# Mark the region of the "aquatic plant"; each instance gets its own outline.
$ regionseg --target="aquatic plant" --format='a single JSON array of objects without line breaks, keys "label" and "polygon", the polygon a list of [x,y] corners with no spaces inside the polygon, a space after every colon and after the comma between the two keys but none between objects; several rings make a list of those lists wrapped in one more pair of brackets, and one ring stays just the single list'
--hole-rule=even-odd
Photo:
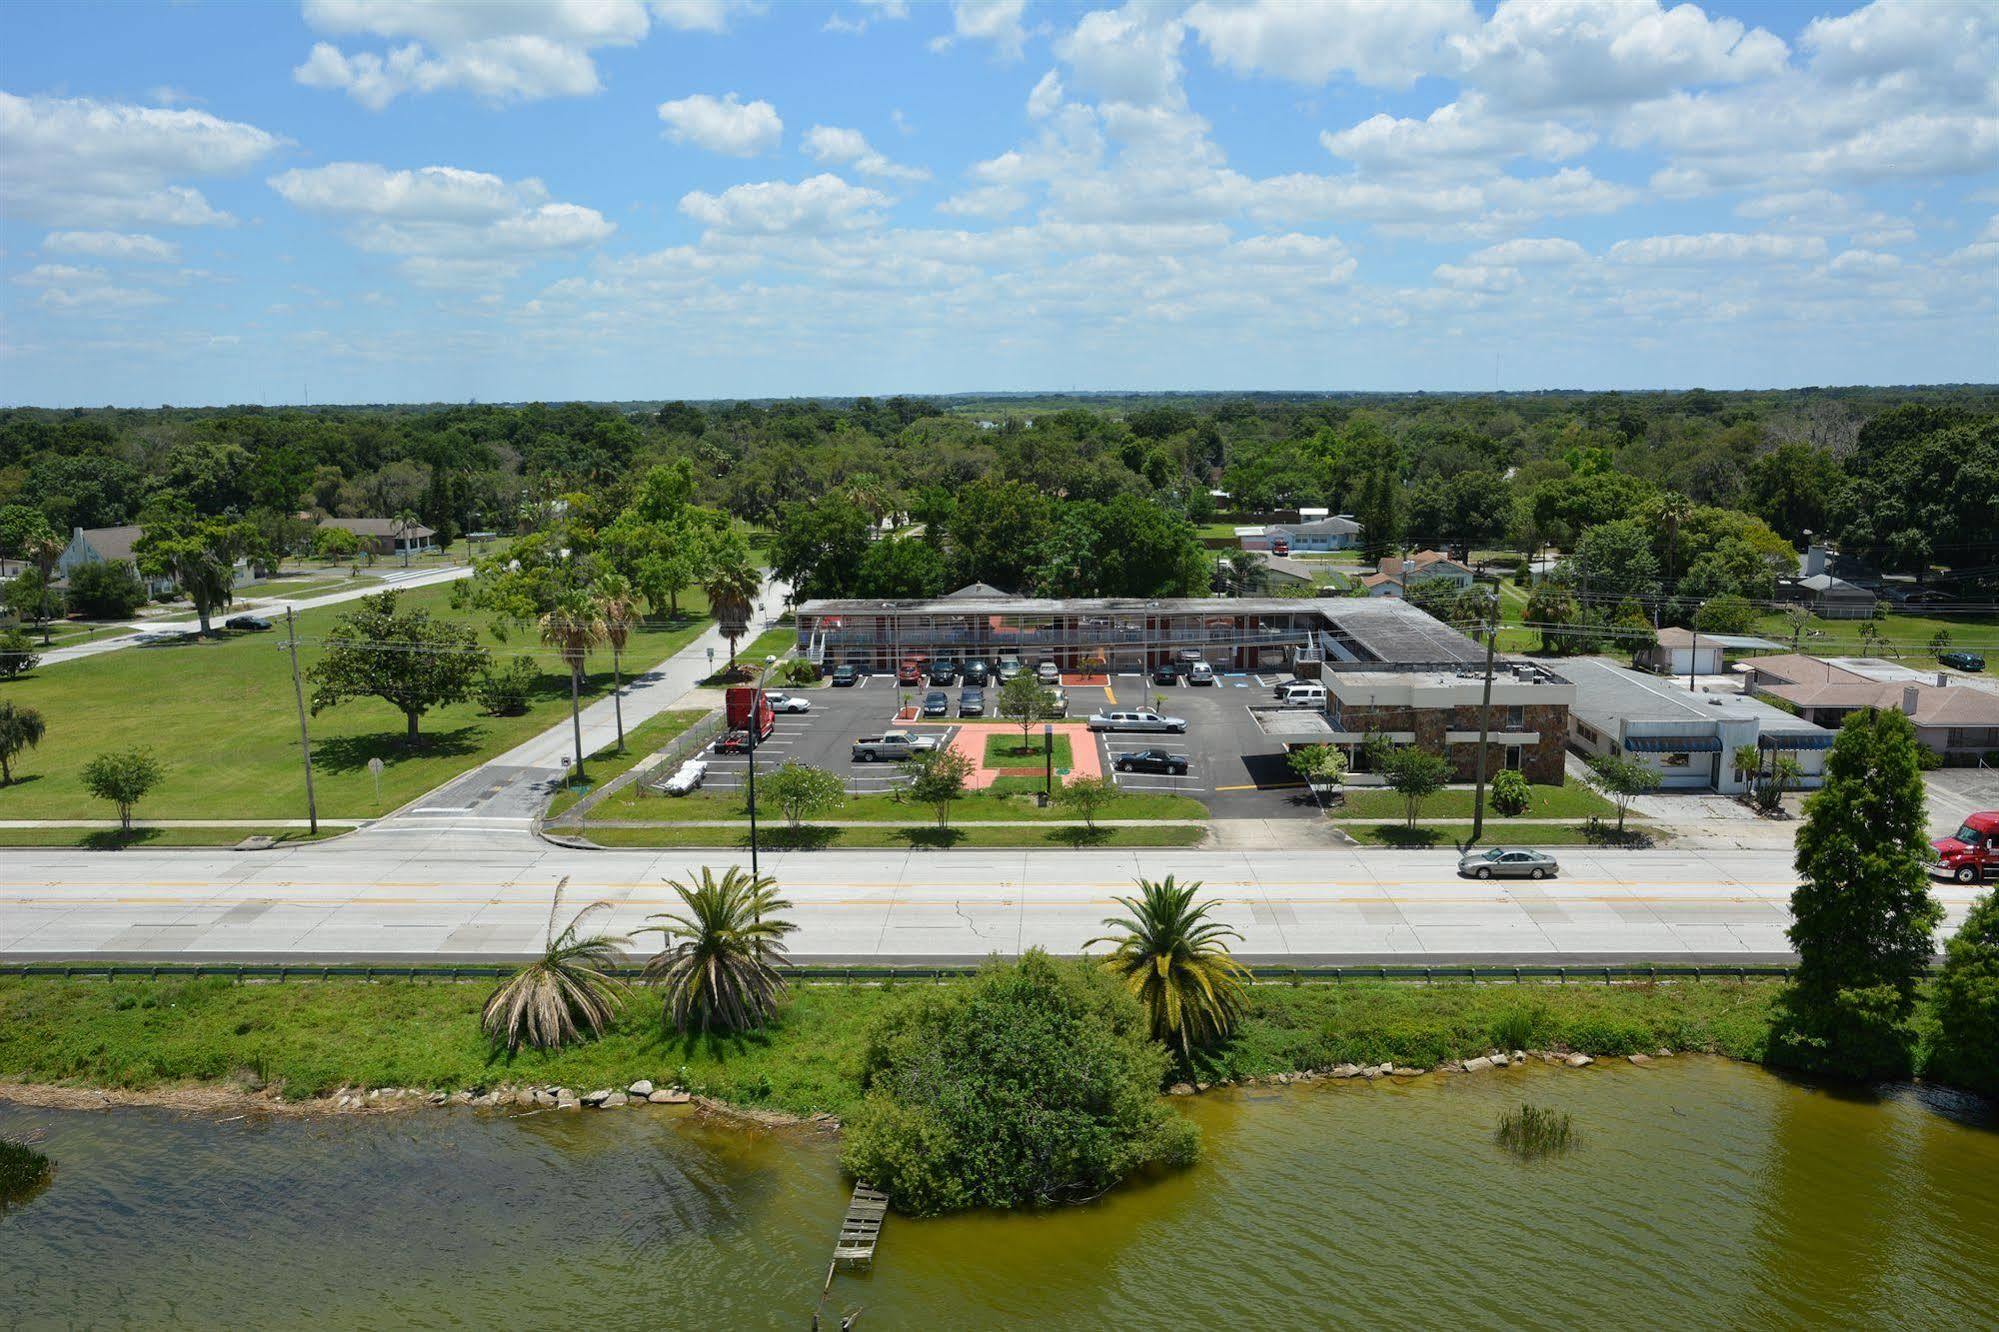
[{"label": "aquatic plant", "polygon": [[619,950],[630,942],[626,937],[604,934],[582,935],[585,919],[611,904],[600,899],[575,914],[559,935],[554,926],[568,878],[564,877],[554,890],[543,956],[523,966],[488,998],[481,1015],[482,1030],[491,1038],[504,1041],[511,1054],[524,1043],[549,1051],[578,1039],[586,1029],[593,1037],[607,1029],[621,1004],[625,986],[607,972],[621,961]]},{"label": "aquatic plant", "polygon": [[24,1204],[51,1182],[54,1175],[54,1163],[44,1154],[33,1147],[25,1138],[0,1135],[0,1210]]},{"label": "aquatic plant", "polygon": [[1501,1113],[1494,1138],[1501,1146],[1526,1159],[1564,1152],[1576,1145],[1577,1140],[1569,1114],[1525,1103]]}]

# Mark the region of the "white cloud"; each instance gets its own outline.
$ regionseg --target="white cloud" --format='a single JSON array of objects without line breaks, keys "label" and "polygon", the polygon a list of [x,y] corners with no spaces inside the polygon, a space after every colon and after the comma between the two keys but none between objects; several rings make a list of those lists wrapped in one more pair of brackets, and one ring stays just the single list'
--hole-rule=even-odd
[{"label": "white cloud", "polygon": [[1899,273],[1904,267],[1904,261],[1896,255],[1861,249],[1843,251],[1828,264],[1828,271],[1837,276],[1870,278],[1890,276]]},{"label": "white cloud", "polygon": [[949,197],[938,206],[938,211],[948,215],[994,218],[1007,216],[1025,207],[1030,199],[1025,191],[1012,186],[996,184],[971,188]]},{"label": "white cloud", "polygon": [[1031,91],[1027,104],[1027,112],[1030,117],[1037,120],[1045,119],[1061,107],[1064,95],[1064,86],[1057,71],[1052,69],[1043,75]]},{"label": "white cloud", "polygon": [[959,41],[984,41],[992,43],[998,56],[1009,61],[1022,58],[1027,32],[1022,20],[1027,0],[952,0],[953,32],[933,39],[930,46],[933,51],[943,51]]},{"label": "white cloud", "polygon": [[143,107],[88,99],[24,98],[0,91],[0,213],[69,227],[178,226],[225,224],[234,221],[191,186],[170,183],[180,178],[237,174],[277,150],[285,141],[252,125],[222,119],[202,111]]},{"label": "white cloud", "polygon": [[58,314],[106,315],[165,303],[168,297],[154,289],[117,286],[103,268],[44,263],[14,276],[11,281],[17,285],[41,289],[36,303],[42,309]]},{"label": "white cloud", "polygon": [[821,27],[823,31],[857,35],[865,33],[873,22],[906,19],[909,12],[907,0],[859,0],[861,14],[856,18],[837,11],[829,16]]},{"label": "white cloud", "polygon": [[782,121],[771,103],[761,100],[745,103],[733,92],[720,99],[703,93],[659,104],[658,115],[667,126],[667,135],[674,141],[733,156],[750,157],[777,149],[782,137]]},{"label": "white cloud", "polygon": [[1254,0],[1250,3],[1197,3],[1184,19],[1194,29],[1216,63],[1240,75],[1262,73],[1316,86],[1341,73],[1369,86],[1404,87],[1447,62],[1447,39],[1472,30],[1478,19],[1469,0],[1351,0],[1338,4],[1300,3],[1296,0]]},{"label": "white cloud", "polygon": [[880,210],[893,202],[887,195],[867,187],[854,186],[827,172],[796,183],[775,181],[735,185],[716,195],[692,190],[680,199],[681,212],[715,232],[760,235],[812,235],[876,225]]},{"label": "white cloud", "polygon": [[1509,290],[1521,284],[1520,274],[1513,267],[1476,265],[1464,266],[1441,263],[1433,272],[1434,279],[1441,285],[1462,291],[1493,293]]},{"label": "white cloud", "polygon": [[1321,144],[1331,153],[1375,172],[1419,171],[1438,161],[1497,162],[1521,156],[1550,161],[1569,159],[1587,150],[1594,137],[1554,120],[1520,119],[1490,113],[1481,95],[1474,93],[1438,109],[1425,119],[1397,118],[1380,113],[1344,131],[1322,131]]},{"label": "white cloud", "polygon": [[1518,238],[1484,248],[1469,256],[1467,263],[1488,267],[1501,267],[1578,264],[1590,258],[1587,251],[1575,241],[1566,238],[1543,237],[1539,238]]},{"label": "white cloud", "polygon": [[177,244],[146,234],[127,234],[104,230],[86,231],[73,230],[52,232],[43,239],[42,248],[46,252],[89,256],[98,258],[139,262],[178,262],[181,253]]},{"label": "white cloud", "polygon": [[458,90],[499,102],[588,95],[602,88],[592,51],[635,44],[645,38],[654,22],[680,31],[722,32],[731,15],[748,7],[745,0],[430,0],[304,0],[304,17],[313,30],[337,37],[375,37],[387,43],[380,51],[349,51],[331,42],[318,42],[294,72],[295,80],[309,87],[344,90],[363,105],[379,110],[403,94]]},{"label": "white cloud", "polygon": [[269,180],[272,189],[302,210],[348,222],[350,241],[366,251],[398,256],[405,275],[428,285],[493,281],[514,275],[527,260],[586,249],[609,238],[616,226],[592,208],[550,200],[545,185],[533,178],[511,183],[497,176],[448,166],[396,171],[373,163],[345,162],[318,168],[289,170]]},{"label": "white cloud", "polygon": [[1708,233],[1696,235],[1669,235],[1623,240],[1611,245],[1606,257],[1614,263],[1637,265],[1694,265],[1762,260],[1785,262],[1822,258],[1827,248],[1822,237],[1759,233]]},{"label": "white cloud", "polygon": [[805,152],[815,160],[827,164],[850,165],[861,174],[878,178],[918,181],[928,179],[931,173],[926,169],[895,163],[873,148],[860,130],[816,125],[806,133],[803,144]]},{"label": "white cloud", "polygon": [[1056,39],[1054,53],[1070,66],[1075,83],[1082,92],[1103,101],[1148,105],[1181,103],[1179,52],[1184,31],[1180,22],[1166,17],[1163,11],[1135,0],[1119,10],[1096,10],[1083,16],[1075,29]]}]

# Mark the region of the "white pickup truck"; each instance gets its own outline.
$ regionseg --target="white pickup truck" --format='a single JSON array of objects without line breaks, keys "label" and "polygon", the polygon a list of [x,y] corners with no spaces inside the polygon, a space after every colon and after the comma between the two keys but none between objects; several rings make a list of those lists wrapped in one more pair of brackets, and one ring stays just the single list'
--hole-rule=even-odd
[{"label": "white pickup truck", "polygon": [[902,730],[891,730],[880,735],[857,739],[852,746],[852,759],[857,762],[902,761],[937,749],[939,741],[935,736],[918,734]]}]

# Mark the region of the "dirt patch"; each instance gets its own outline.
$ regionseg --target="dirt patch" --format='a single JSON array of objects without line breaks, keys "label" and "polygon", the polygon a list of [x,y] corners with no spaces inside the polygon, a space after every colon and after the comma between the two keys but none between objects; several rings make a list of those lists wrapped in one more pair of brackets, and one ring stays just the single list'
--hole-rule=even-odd
[{"label": "dirt patch", "polygon": [[[162,1108],[196,1114],[246,1114],[252,1112],[286,1116],[306,1116],[337,1112],[333,1097],[286,1101],[273,1092],[214,1086],[163,1087],[143,1090],[107,1089],[38,1084],[0,1083],[0,1102],[34,1108],[69,1110],[104,1110],[139,1107]],[[405,1108],[400,1103],[380,1109]]]}]

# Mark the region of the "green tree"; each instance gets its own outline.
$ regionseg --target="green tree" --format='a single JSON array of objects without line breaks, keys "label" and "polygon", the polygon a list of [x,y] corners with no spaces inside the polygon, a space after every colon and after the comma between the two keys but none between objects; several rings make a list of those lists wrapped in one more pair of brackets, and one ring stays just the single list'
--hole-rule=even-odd
[{"label": "green tree", "polygon": [[1021,730],[1021,751],[1027,751],[1031,744],[1033,726],[1036,721],[1056,716],[1052,694],[1040,684],[1036,676],[1024,670],[1003,683],[998,693],[997,710],[999,715],[1012,720]]},{"label": "green tree", "polygon": [[907,778],[905,793],[911,801],[933,807],[939,829],[947,828],[952,804],[963,796],[973,767],[971,760],[961,751],[948,745],[920,754],[900,765]]},{"label": "green tree", "polygon": [[1568,588],[1552,578],[1545,578],[1533,587],[1524,610],[1525,623],[1541,633],[1543,652],[1565,654],[1573,650],[1567,632],[1577,621],[1577,603]]},{"label": "green tree", "polygon": [[166,770],[148,749],[140,747],[101,754],[90,760],[82,770],[82,781],[87,793],[113,803],[118,810],[122,832],[129,835],[132,829],[132,812],[137,803],[163,780]]},{"label": "green tree", "polygon": [[947,589],[949,574],[945,559],[936,546],[928,541],[911,537],[886,537],[871,544],[858,565],[854,596],[893,599],[924,599],[939,596]]},{"label": "green tree", "polygon": [[312,538],[312,551],[314,556],[330,565],[352,561],[362,553],[363,543],[357,534],[344,528],[335,526],[321,526],[314,531]]},{"label": "green tree", "polygon": [[526,655],[516,655],[504,666],[487,666],[471,691],[484,713],[495,716],[514,716],[523,714],[528,710],[540,673],[534,658]]},{"label": "green tree", "polygon": [[1054,793],[1054,800],[1060,806],[1074,810],[1082,816],[1089,830],[1096,831],[1095,819],[1099,812],[1118,798],[1119,788],[1114,779],[1108,776],[1073,778],[1060,786]]},{"label": "green tree", "polygon": [[129,618],[148,599],[146,590],[130,562],[119,561],[89,561],[74,568],[68,577],[70,602],[75,610],[86,618],[113,620]]},{"label": "green tree", "polygon": [[1928,1073],[1961,1086],[1999,1094],[1999,894],[1989,893],[1975,900],[1961,927],[1946,946],[1944,963],[1937,977],[1933,997],[1939,1032]]},{"label": "green tree", "polygon": [[1412,745],[1398,748],[1389,753],[1380,770],[1388,786],[1405,800],[1406,826],[1414,829],[1424,801],[1444,788],[1450,774],[1450,763],[1442,756]]},{"label": "green tree", "polygon": [[1646,763],[1622,754],[1598,754],[1589,756],[1586,761],[1589,770],[1588,783],[1613,803],[1617,810],[1617,833],[1624,834],[1627,811],[1636,798],[1655,790],[1659,783],[1658,774]]},{"label": "green tree", "polygon": [[1693,627],[1703,633],[1722,634],[1743,634],[1754,625],[1755,608],[1744,598],[1731,592],[1707,599],[1693,615]]},{"label": "green tree", "polygon": [[398,592],[388,591],[361,598],[356,609],[342,616],[334,626],[321,659],[307,672],[315,687],[311,703],[313,713],[356,697],[377,697],[396,707],[406,718],[408,743],[418,744],[420,717],[431,708],[463,700],[491,661],[471,627],[434,619],[426,609],[398,613]]},{"label": "green tree", "polygon": [[212,634],[211,617],[233,601],[235,566],[240,559],[268,558],[259,533],[248,522],[221,518],[200,518],[184,505],[158,504],[150,508],[140,537],[133,547],[140,571],[150,576],[172,579],[196,609],[202,635]]},{"label": "green tree", "polygon": [[1194,1049],[1215,1043],[1227,1036],[1239,1019],[1246,1002],[1249,971],[1231,957],[1225,938],[1242,939],[1238,932],[1208,918],[1217,901],[1193,902],[1201,881],[1178,885],[1170,874],[1159,882],[1139,878],[1140,895],[1115,899],[1129,914],[1103,920],[1122,933],[1089,940],[1084,948],[1107,942],[1116,946],[1104,967],[1119,977],[1149,1015],[1152,1037],[1175,1051],[1184,1065],[1191,1062]]},{"label": "green tree", "polygon": [[1503,817],[1517,817],[1526,813],[1531,803],[1531,789],[1525,777],[1520,772],[1508,769],[1497,772],[1492,781],[1489,794],[1493,810]]},{"label": "green tree", "polygon": [[4,592],[5,608],[19,620],[36,622],[41,628],[44,647],[50,642],[49,622],[61,613],[62,593],[51,586],[48,579],[37,569],[29,568],[23,570],[5,585]]},{"label": "green tree", "polygon": [[1589,527],[1580,537],[1570,561],[1576,568],[1576,579],[1588,589],[1589,597],[1645,598],[1657,595],[1660,585],[1659,563],[1652,546],[1653,532],[1647,524],[1635,519],[1621,519]]},{"label": "green tree", "polygon": [[747,546],[731,533],[732,539],[721,544],[704,579],[704,588],[713,614],[730,648],[728,669],[734,671],[738,641],[749,628],[763,580],[762,575],[749,560]]},{"label": "green tree", "polygon": [[31,640],[17,628],[0,626],[0,679],[11,679],[31,671],[39,664],[40,658]]},{"label": "green tree", "polygon": [[1188,1165],[1198,1153],[1198,1131],[1158,1097],[1170,1057],[1148,1034],[1146,1016],[1136,1000],[1101,966],[1055,960],[1035,949],[1013,964],[993,962],[967,985],[921,988],[883,1014],[870,1031],[861,1072],[865,1098],[843,1128],[842,1167],[888,1193],[899,1209],[919,1216],[976,1207],[1042,1206],[1094,1198],[1151,1163]]},{"label": "green tree", "polygon": [[1290,751],[1287,761],[1293,772],[1311,784],[1338,785],[1343,781],[1349,766],[1345,753],[1336,746],[1328,744],[1302,745]]},{"label": "green tree", "polygon": [[585,778],[580,732],[580,692],[588,654],[607,640],[607,629],[598,602],[582,589],[569,589],[558,596],[555,603],[539,620],[539,631],[542,642],[556,650],[570,675],[575,764],[573,778],[579,781]]},{"label": "green tree", "polygon": [[41,538],[61,539],[40,509],[20,504],[0,505],[0,555],[27,559],[31,545]]},{"label": "green tree", "polygon": [[1932,636],[1929,642],[1929,650],[1932,656],[1940,659],[1942,655],[1950,649],[1952,641],[1951,633],[1946,629],[1938,629]]},{"label": "green tree", "polygon": [[39,745],[46,733],[46,724],[39,710],[0,698],[0,786],[12,785],[11,766],[22,753]]},{"label": "green tree", "polygon": [[793,828],[799,827],[803,821],[836,808],[845,797],[845,784],[839,776],[824,769],[788,760],[763,778],[758,796],[759,802],[777,808]]},{"label": "green tree", "polygon": [[769,548],[772,573],[790,586],[798,599],[853,596],[874,531],[867,513],[846,497],[834,495],[814,501],[782,505]]},{"label": "green tree", "polygon": [[1943,913],[1929,892],[1925,799],[1914,726],[1901,711],[1866,708],[1848,716],[1827,755],[1822,788],[1808,799],[1797,836],[1795,862],[1800,881],[1790,900],[1793,922],[1787,933],[1800,958],[1772,1050],[1784,1062],[1857,1077],[1902,1076],[1911,1065],[1912,1036],[1907,1025]]},{"label": "green tree", "polygon": [[601,899],[579,910],[558,935],[554,926],[568,878],[560,880],[554,892],[542,956],[518,968],[488,999],[482,1010],[481,1027],[487,1036],[504,1044],[511,1055],[524,1044],[549,1051],[578,1040],[584,1031],[599,1037],[609,1026],[623,1000],[625,986],[610,971],[621,962],[621,951],[631,940],[622,936],[581,933],[586,919],[612,905]]},{"label": "green tree", "polygon": [[786,985],[778,968],[787,961],[783,937],[797,927],[777,915],[792,904],[778,898],[774,879],[754,876],[732,866],[718,880],[705,865],[692,886],[668,879],[684,905],[681,913],[660,913],[647,919],[663,923],[645,927],[662,934],[663,949],[647,962],[642,977],[664,991],[664,1020],[677,1031],[740,1033],[761,1028],[773,1014]]},{"label": "green tree", "polygon": [[617,735],[617,751],[622,754],[625,749],[625,736],[622,721],[622,693],[621,658],[638,617],[637,595],[629,581],[617,574],[610,574],[599,580],[596,589],[596,607],[604,628],[604,640],[612,649],[614,678],[613,696]]}]

